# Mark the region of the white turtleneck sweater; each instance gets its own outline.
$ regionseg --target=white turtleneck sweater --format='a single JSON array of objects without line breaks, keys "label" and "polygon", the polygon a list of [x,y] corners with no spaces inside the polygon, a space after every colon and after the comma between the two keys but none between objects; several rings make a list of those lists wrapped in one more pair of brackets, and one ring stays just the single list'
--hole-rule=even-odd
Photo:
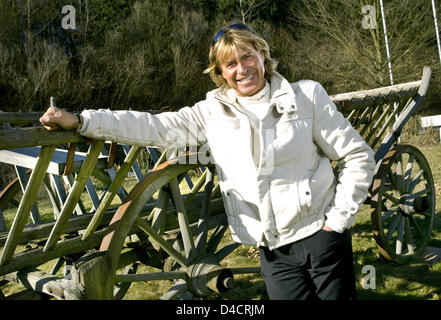
[{"label": "white turtleneck sweater", "polygon": [[241,97],[236,95],[236,106],[239,110],[247,115],[250,121],[252,132],[252,146],[253,158],[255,162],[256,167],[260,166],[259,165],[260,155],[260,150],[262,142],[258,132],[259,132],[259,128],[262,124],[264,118],[268,115],[271,103],[271,89],[270,84],[267,80],[264,88],[253,96],[245,97]]},{"label": "white turtleneck sweater", "polygon": [[246,113],[251,113],[255,115],[260,121],[267,115],[270,104],[270,85],[267,80],[264,88],[253,96],[243,97],[237,96],[237,101],[241,107],[242,107],[248,112]]}]

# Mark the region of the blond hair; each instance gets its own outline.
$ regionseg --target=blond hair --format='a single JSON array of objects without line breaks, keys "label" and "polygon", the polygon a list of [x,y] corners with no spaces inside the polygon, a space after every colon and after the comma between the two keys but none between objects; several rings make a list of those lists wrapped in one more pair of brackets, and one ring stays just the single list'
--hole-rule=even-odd
[{"label": "blond hair", "polygon": [[227,81],[223,78],[220,64],[237,51],[237,48],[246,48],[250,43],[257,52],[263,52],[265,60],[264,64],[265,70],[265,78],[268,80],[276,69],[278,64],[277,61],[271,58],[270,53],[269,46],[263,38],[250,29],[241,29],[225,28],[222,35],[215,43],[211,45],[209,55],[209,66],[203,73],[209,73],[211,78],[218,87],[227,86]]}]

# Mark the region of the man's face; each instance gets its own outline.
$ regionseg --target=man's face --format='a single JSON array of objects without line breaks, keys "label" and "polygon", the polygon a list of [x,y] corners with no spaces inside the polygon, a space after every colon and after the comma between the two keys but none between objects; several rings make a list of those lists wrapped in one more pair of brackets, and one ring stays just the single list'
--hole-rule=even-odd
[{"label": "man's face", "polygon": [[223,78],[225,79],[230,87],[234,89],[237,95],[242,97],[251,96],[263,89],[265,82],[265,78],[264,57],[263,52],[257,52],[251,44],[250,44],[245,47],[238,47],[235,53],[220,64]]}]

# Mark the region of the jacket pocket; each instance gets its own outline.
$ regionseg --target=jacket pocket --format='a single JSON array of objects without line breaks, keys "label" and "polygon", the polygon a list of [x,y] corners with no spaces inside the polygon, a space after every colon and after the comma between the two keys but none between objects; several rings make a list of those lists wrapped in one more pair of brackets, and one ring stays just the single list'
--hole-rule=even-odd
[{"label": "jacket pocket", "polygon": [[271,193],[271,201],[275,217],[275,221],[277,230],[282,233],[291,230],[293,224],[295,224],[300,218],[301,207],[299,199],[300,199],[298,192],[298,182],[290,182],[288,183],[272,185],[270,195]]}]

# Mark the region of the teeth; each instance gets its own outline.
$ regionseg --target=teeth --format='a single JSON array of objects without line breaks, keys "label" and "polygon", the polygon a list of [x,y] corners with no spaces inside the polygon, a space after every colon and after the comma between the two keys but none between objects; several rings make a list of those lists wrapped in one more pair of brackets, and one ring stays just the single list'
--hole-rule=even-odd
[{"label": "teeth", "polygon": [[253,74],[244,79],[238,81],[241,82],[243,81],[247,81],[251,80],[252,76],[253,77]]}]

